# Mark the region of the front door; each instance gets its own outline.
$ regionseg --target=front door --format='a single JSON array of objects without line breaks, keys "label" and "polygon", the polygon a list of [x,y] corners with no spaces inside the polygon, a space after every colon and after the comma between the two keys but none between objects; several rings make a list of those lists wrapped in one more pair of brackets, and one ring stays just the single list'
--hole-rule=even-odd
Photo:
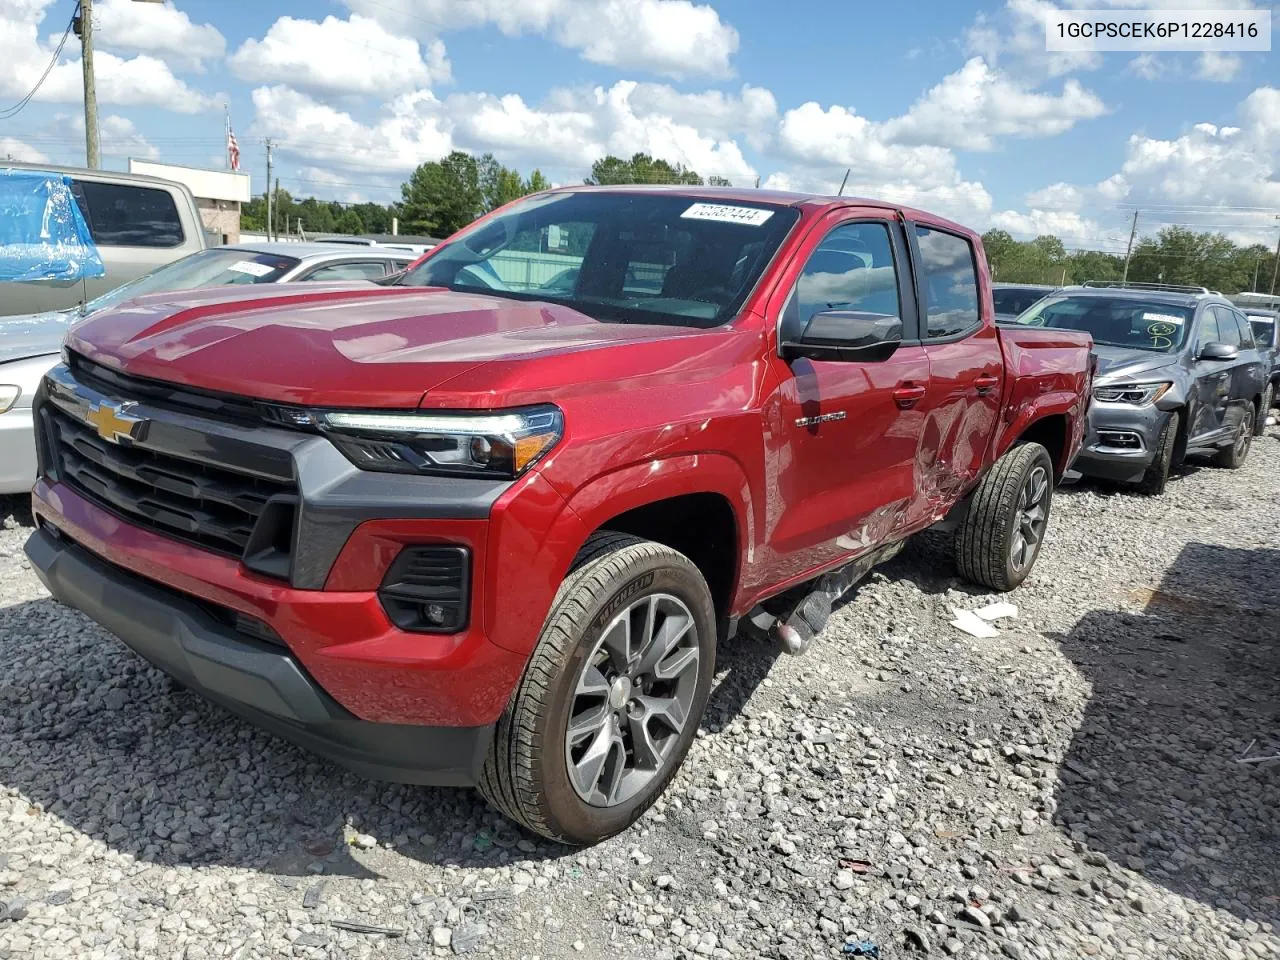
[{"label": "front door", "polygon": [[[929,391],[929,363],[920,345],[903,345],[887,360],[879,362],[846,362],[806,359],[776,360],[779,385],[766,404],[768,459],[772,474],[766,536],[772,559],[770,575],[783,580],[832,561],[857,555],[889,539],[908,522],[915,493],[914,469],[923,420],[920,411]],[[904,235],[898,223],[873,217],[834,223],[815,235],[803,269],[790,291],[779,291],[781,336],[798,333],[815,313],[836,308],[903,318],[906,337],[913,337],[915,314]]]}]

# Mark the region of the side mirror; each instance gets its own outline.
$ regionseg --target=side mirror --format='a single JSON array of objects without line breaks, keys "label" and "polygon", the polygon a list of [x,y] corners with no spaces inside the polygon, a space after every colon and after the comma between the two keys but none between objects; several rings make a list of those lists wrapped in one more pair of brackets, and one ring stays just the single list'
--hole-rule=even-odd
[{"label": "side mirror", "polygon": [[813,315],[798,338],[783,340],[779,353],[788,361],[803,357],[811,360],[877,362],[886,360],[893,355],[903,339],[903,328],[900,317],[848,310],[826,310]]},{"label": "side mirror", "polygon": [[1221,342],[1209,342],[1202,348],[1198,360],[1228,361],[1236,359],[1239,354],[1239,347]]}]

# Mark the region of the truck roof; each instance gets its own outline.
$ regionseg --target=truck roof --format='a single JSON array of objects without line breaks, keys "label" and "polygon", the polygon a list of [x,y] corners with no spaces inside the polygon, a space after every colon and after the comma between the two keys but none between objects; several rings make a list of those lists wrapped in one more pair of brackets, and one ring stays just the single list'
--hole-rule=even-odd
[{"label": "truck roof", "polygon": [[966,234],[977,236],[976,232],[970,228],[932,213],[892,202],[856,196],[837,196],[822,194],[727,186],[620,184],[616,185],[572,185],[554,188],[551,192],[661,193],[717,202],[761,203],[793,207],[874,207],[899,213],[908,219],[948,226]]}]

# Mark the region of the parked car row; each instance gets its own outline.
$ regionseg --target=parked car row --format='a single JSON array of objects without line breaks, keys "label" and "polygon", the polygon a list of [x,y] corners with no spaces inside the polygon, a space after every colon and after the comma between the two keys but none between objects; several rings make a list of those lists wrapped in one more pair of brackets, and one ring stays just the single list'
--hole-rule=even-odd
[{"label": "parked car row", "polygon": [[[173,261],[76,307],[36,314],[0,317],[0,495],[29,491],[37,473],[32,406],[36,390],[47,371],[56,364],[69,325],[99,311],[110,309],[140,296],[206,287],[223,287],[292,282],[345,282],[378,279],[402,270],[415,259],[414,253],[381,247],[349,247],[325,244],[263,243],[212,247]],[[8,284],[7,288],[19,288],[24,284]]]},{"label": "parked car row", "polygon": [[1088,283],[1078,287],[1044,288],[1018,284],[996,289],[996,298],[1014,306],[1036,297],[1016,316],[1001,321],[1013,325],[1087,331],[1092,336],[1097,363],[1087,437],[1072,469],[1081,474],[1131,484],[1142,494],[1162,494],[1170,476],[1190,456],[1203,455],[1228,468],[1240,467],[1247,457],[1253,437],[1262,433],[1274,395],[1273,378],[1276,374],[1274,317],[1264,340],[1257,339],[1254,331],[1266,327],[1265,316],[1253,321],[1226,298],[1203,288],[1143,283]]}]

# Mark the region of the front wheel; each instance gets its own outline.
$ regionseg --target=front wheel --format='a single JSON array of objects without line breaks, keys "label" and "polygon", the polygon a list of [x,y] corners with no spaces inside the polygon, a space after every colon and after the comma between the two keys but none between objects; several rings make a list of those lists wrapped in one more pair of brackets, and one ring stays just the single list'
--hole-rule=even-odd
[{"label": "front wheel", "polygon": [[1156,496],[1163,493],[1167,485],[1180,426],[1180,416],[1178,411],[1173,411],[1164,425],[1155,448],[1153,460],[1144,473],[1143,477],[1136,487],[1137,491],[1145,495]]},{"label": "front wheel", "polygon": [[1049,519],[1054,481],[1053,466],[1047,450],[1038,443],[1026,443],[1009,450],[989,470],[971,496],[970,506],[957,534],[956,552],[959,571],[966,579],[998,591],[1008,591],[1022,583],[1030,572],[1041,548]]},{"label": "front wheel", "polygon": [[590,537],[561,586],[516,693],[501,718],[478,787],[487,800],[508,817],[544,837],[574,844],[593,844],[625,830],[659,797],[684,760],[704,711],[714,670],[717,622],[710,592],[700,571],[686,556],[665,546],[624,534],[605,532]]},{"label": "front wheel", "polygon": [[1255,437],[1264,435],[1267,420],[1274,402],[1274,385],[1269,383],[1266,388],[1260,402],[1258,415],[1255,419],[1254,432]]}]

